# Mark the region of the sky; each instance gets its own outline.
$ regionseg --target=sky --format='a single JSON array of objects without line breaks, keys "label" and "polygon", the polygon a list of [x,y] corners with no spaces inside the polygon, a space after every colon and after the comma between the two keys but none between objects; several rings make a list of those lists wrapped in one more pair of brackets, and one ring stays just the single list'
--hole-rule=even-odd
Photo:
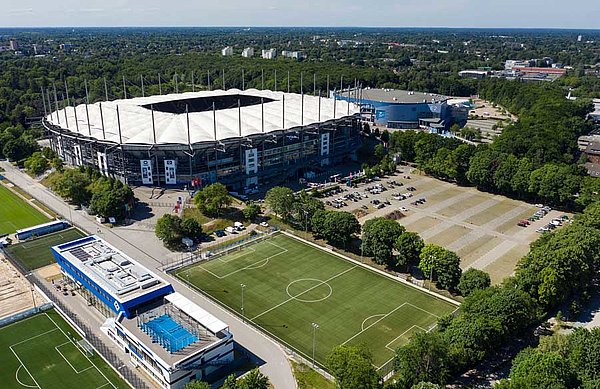
[{"label": "sky", "polygon": [[600,29],[600,0],[577,0],[576,4],[562,0],[307,0],[85,0],[0,0],[2,4],[0,15],[0,27],[67,27],[154,26],[192,26],[197,27],[220,26],[310,26],[419,27],[482,27]]}]

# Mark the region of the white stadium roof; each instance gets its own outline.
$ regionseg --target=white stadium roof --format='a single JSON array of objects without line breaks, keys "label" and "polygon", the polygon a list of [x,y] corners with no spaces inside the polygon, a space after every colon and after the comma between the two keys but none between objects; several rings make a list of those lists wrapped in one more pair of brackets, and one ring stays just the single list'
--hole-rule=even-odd
[{"label": "white stadium roof", "polygon": [[[120,143],[117,116],[118,106],[122,140],[122,144],[188,144],[188,131],[186,113],[171,113],[157,110],[156,105],[183,100],[179,105],[180,109],[183,101],[204,100],[204,105],[213,98],[230,98],[235,102],[234,106],[216,110],[216,131],[218,140],[239,137],[239,117],[236,96],[250,98],[254,97],[252,105],[241,106],[241,135],[246,136],[262,133],[263,124],[260,98],[264,98],[264,132],[293,128],[317,123],[348,116],[348,102],[337,101],[334,115],[334,99],[322,97],[319,121],[319,96],[304,95],[304,107],[302,119],[302,95],[298,94],[251,89],[243,91],[235,89],[225,91],[221,90],[181,93],[102,102],[102,116],[99,103],[89,104],[86,111],[86,104],[66,108],[66,122],[64,108],[45,117],[51,124],[81,135],[111,142]],[[189,113],[190,144],[215,140],[212,109]],[[352,115],[359,112],[359,106],[350,102],[349,113]],[[150,105],[154,105],[154,116],[156,143],[154,138]],[[285,116],[283,112],[283,100],[285,96]],[[87,118],[89,114],[89,127]]]}]

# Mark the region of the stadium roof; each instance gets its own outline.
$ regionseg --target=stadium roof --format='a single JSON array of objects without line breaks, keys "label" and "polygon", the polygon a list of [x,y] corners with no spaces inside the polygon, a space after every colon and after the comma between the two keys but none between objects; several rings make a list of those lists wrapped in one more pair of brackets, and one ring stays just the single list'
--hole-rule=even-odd
[{"label": "stadium roof", "polygon": [[404,104],[429,103],[433,100],[437,102],[445,101],[449,98],[442,95],[430,93],[408,91],[404,90],[386,89],[367,89],[362,90],[362,99],[365,100],[379,101],[379,102]]},{"label": "stadium roof", "polygon": [[[239,137],[241,123],[241,136],[260,134],[263,130],[261,98],[264,102],[264,132],[300,127],[348,116],[359,112],[358,106],[351,103],[337,101],[334,115],[334,99],[322,97],[319,121],[319,96],[304,95],[304,107],[302,116],[302,95],[298,94],[251,89],[243,91],[235,89],[225,91],[221,90],[162,95],[104,102],[98,103],[88,105],[82,104],[75,107],[66,107],[66,121],[64,108],[45,117],[48,122],[77,134],[120,144],[119,127],[120,120],[122,144],[188,144],[188,127],[185,109],[187,104],[189,112],[189,144],[215,140],[212,104],[216,105],[216,131],[218,140]],[[238,99],[241,106],[241,121],[238,110]],[[155,141],[153,129],[152,112],[154,113]],[[117,118],[117,106],[119,111],[119,122]],[[285,115],[283,109],[285,96]],[[89,114],[89,127],[87,118]]]}]

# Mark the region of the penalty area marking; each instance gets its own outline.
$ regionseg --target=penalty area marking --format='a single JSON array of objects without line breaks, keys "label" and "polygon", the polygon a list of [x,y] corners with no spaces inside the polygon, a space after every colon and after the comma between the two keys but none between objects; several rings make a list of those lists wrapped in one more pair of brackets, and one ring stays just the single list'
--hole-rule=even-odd
[{"label": "penalty area marking", "polygon": [[[333,291],[331,285],[324,281],[318,279],[312,278],[303,278],[292,281],[288,284],[286,288],[286,292],[289,297],[293,299],[301,302],[308,303],[320,302],[325,300],[331,296]],[[306,290],[296,295],[292,295],[289,290],[290,286],[298,282],[302,282],[304,281],[315,281],[318,283],[313,287],[313,289],[323,285],[327,286],[329,290],[327,295],[319,299],[304,299],[297,297],[307,292],[309,290]]]},{"label": "penalty area marking", "polygon": [[[21,364],[17,369],[15,374],[15,378],[18,383],[22,386],[29,388],[39,388],[39,386],[28,385],[21,382],[18,376],[20,369],[25,367]],[[26,370],[29,375],[33,380],[35,383],[35,380],[27,370],[26,368]]]},{"label": "penalty area marking", "polygon": [[[269,260],[282,254],[285,254],[288,250],[280,246],[274,244],[270,242],[266,241],[268,243],[273,245],[278,248],[282,250],[282,251],[269,256],[263,259],[261,259],[251,264],[241,268],[233,271],[225,275],[220,276],[210,270],[204,266],[198,266],[202,269],[206,271],[210,274],[219,279],[223,279],[244,270],[250,270],[259,268],[264,266],[268,264]],[[224,263],[230,262],[229,260]],[[239,257],[235,258],[239,260]],[[206,264],[207,266],[210,262]]]},{"label": "penalty area marking", "polygon": [[424,332],[428,332],[428,331],[421,327],[417,325],[413,325],[410,327],[400,335],[393,339],[385,345],[385,349],[386,347],[387,349],[395,352],[396,350],[390,347],[388,346],[393,343],[398,339],[402,337],[409,332],[414,328],[417,328],[423,331]]}]

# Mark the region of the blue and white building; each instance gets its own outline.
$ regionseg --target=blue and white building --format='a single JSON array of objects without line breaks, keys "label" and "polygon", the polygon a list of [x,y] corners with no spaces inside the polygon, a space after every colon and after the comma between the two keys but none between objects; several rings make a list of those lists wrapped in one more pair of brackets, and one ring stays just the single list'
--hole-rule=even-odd
[{"label": "blue and white building", "polygon": [[366,88],[364,89],[352,89],[334,93],[334,97],[338,100],[348,101],[360,105],[363,119],[378,126],[396,129],[426,129],[441,130],[446,129],[451,125],[452,117],[451,108],[447,103],[448,97],[438,94],[390,89],[376,89]]},{"label": "blue and white building", "polygon": [[185,297],[175,291],[172,285],[97,236],[90,236],[52,247],[52,251],[63,273],[77,288],[84,297],[107,318],[101,329],[129,357],[132,364],[139,368],[161,388],[170,389],[179,389],[192,380],[212,380],[213,376],[219,376],[228,371],[227,367],[234,359],[234,347],[233,336],[226,324]]}]

